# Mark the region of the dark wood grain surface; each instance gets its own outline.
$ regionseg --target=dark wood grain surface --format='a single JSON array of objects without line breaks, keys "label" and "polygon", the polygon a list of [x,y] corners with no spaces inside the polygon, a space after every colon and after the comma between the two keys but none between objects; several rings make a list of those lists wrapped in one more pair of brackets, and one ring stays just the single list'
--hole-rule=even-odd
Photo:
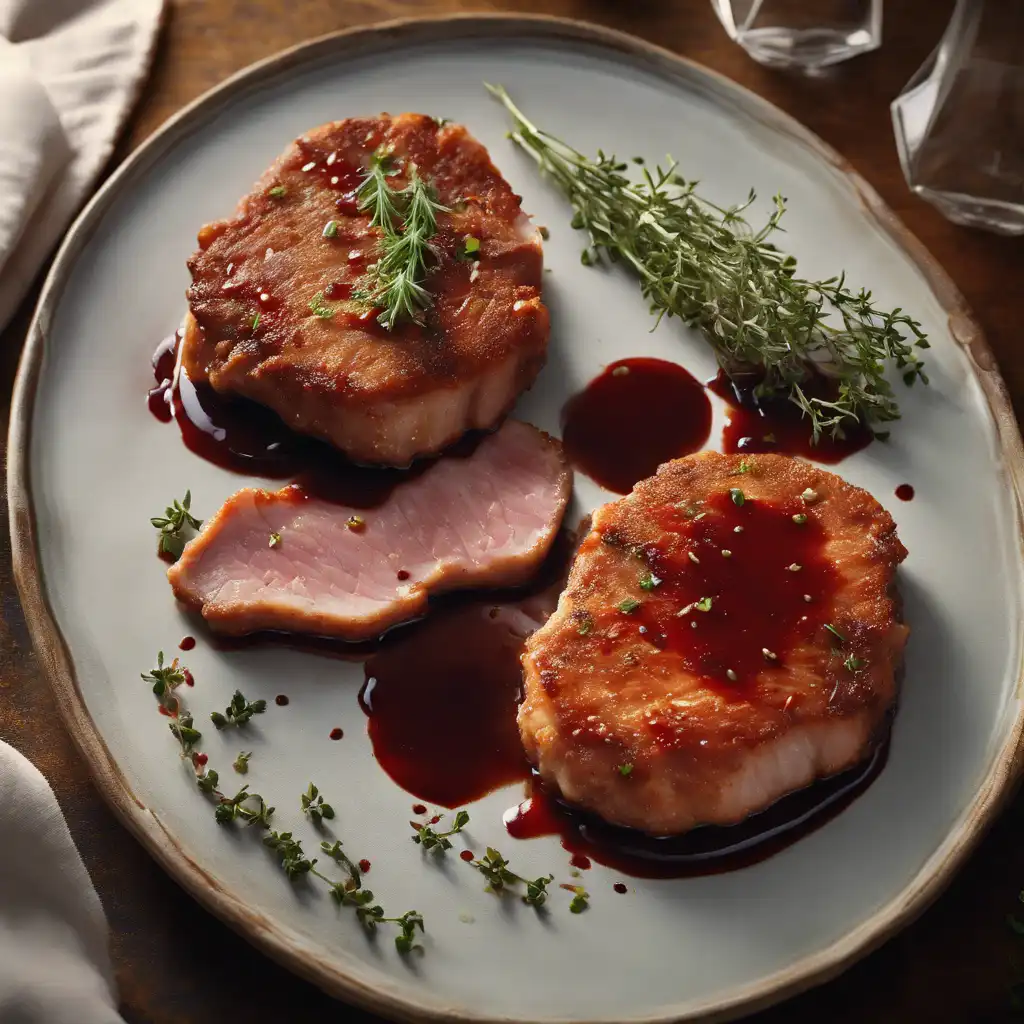
[{"label": "dark wood grain surface", "polygon": [[[563,0],[477,4],[449,0],[172,0],[152,75],[119,150],[124,156],[185,103],[253,61],[321,33],[393,17],[472,10],[551,13],[593,21],[634,33],[714,68],[764,96],[802,121],[846,156],[941,262],[967,298],[995,351],[1019,416],[1024,409],[1024,349],[1019,342],[1024,243],[957,228],[909,193],[899,170],[888,105],[938,40],[950,14],[952,0],[888,0],[883,48],[812,81],[760,68],[727,39],[706,0]],[[369,1018],[329,999],[273,964],[205,912],[164,875],[103,805],[62,723],[30,646],[11,573],[6,525],[0,550],[0,735],[32,759],[51,781],[107,911],[124,1017],[133,1024],[219,1024],[226,1021],[279,1022]],[[997,824],[944,896],[918,922],[837,980],[757,1017],[758,1024],[789,1022],[990,1022],[1010,1017],[1008,987],[1024,967],[1024,941],[1011,935],[1004,922],[1024,881],[1024,800],[1018,800]],[[13,378],[33,295],[0,343],[0,406],[6,423]]]}]

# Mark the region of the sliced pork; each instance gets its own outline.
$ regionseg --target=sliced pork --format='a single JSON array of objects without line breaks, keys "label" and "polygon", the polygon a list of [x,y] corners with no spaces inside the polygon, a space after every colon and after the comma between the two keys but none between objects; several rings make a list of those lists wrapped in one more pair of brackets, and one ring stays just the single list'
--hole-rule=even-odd
[{"label": "sliced pork", "polygon": [[572,477],[559,443],[528,424],[508,420],[497,433],[484,437],[468,456],[446,456],[398,485],[375,508],[359,508],[316,496],[296,484],[274,492],[246,488],[233,495],[207,523],[167,574],[177,598],[200,610],[214,631],[235,635],[264,630],[281,630],[359,640],[375,637],[390,627],[423,614],[430,595],[457,588],[514,586],[526,582],[544,559],[559,529],[571,491]]},{"label": "sliced pork", "polygon": [[[328,441],[357,462],[404,466],[416,457],[440,451],[469,429],[491,429],[531,384],[545,361],[549,322],[541,297],[542,255],[540,235],[520,209],[520,200],[490,161],[487,150],[462,127],[415,113],[331,122],[297,139],[241,202],[233,218],[206,225],[199,233],[200,248],[188,262],[192,277],[182,356],[189,379],[227,395],[240,395],[271,408],[290,428]],[[380,229],[369,227],[369,214],[359,209],[356,191],[374,154],[388,154],[395,189],[405,185],[412,167],[432,185],[442,206],[425,286],[433,299],[420,324],[406,321],[387,331],[360,295],[367,291],[367,268],[376,261]]]},{"label": "sliced pork", "polygon": [[901,621],[895,570],[906,554],[890,516],[870,494],[807,462],[782,456],[703,453],[666,464],[623,499],[597,509],[555,613],[528,639],[524,656],[525,698],[518,715],[524,748],[545,782],[566,800],[611,822],[660,835],[676,834],[703,824],[729,825],[761,810],[788,793],[855,765],[872,753],[887,734],[908,629]]}]

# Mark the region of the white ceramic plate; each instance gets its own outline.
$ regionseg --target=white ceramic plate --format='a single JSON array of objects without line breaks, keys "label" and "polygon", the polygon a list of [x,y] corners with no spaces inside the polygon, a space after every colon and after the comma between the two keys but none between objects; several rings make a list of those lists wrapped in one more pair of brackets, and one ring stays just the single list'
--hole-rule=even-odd
[{"label": "white ceramic plate", "polygon": [[[11,442],[10,493],[19,582],[38,646],[98,783],[129,827],[194,895],[272,955],[326,988],[390,1016],[423,1019],[625,1021],[720,1018],[762,1005],[836,972],[918,913],[951,877],[1017,774],[1020,725],[1021,557],[1015,482],[1021,466],[1020,439],[988,351],[947,279],[839,158],[783,114],[728,81],[626,37],[555,20],[473,18],[394,25],[321,40],[254,67],[189,108],[136,153],[96,197],[71,232],[49,276],[19,376]],[[297,814],[297,794],[314,778],[338,810],[337,830],[352,851],[373,859],[372,886],[391,908],[418,907],[428,921],[427,955],[403,962],[387,939],[370,944],[351,915],[287,882],[254,837],[219,827],[183,768],[140,673],[194,627],[177,608],[154,555],[149,516],[189,486],[202,515],[244,482],[188,453],[174,428],[153,421],[143,404],[152,349],[180,320],[196,228],[229,212],[257,175],[294,136],[322,121],[370,112],[415,109],[462,121],[483,141],[538,221],[553,228],[546,254],[553,325],[549,365],[515,413],[557,434],[562,401],[615,359],[635,353],[679,360],[700,378],[713,373],[712,356],[697,336],[668,323],[654,333],[633,279],[583,268],[565,206],[505,138],[506,117],[481,87],[484,80],[504,83],[526,112],[585,151],[676,155],[711,197],[729,204],[755,185],[764,200],[779,190],[791,199],[785,242],[811,276],[846,270],[852,282],[872,286],[882,306],[902,306],[922,321],[934,344],[928,363],[932,386],[898,394],[905,414],[888,445],[875,444],[840,468],[892,510],[910,554],[901,576],[911,636],[904,693],[887,768],[866,793],[829,824],[755,867],[693,880],[631,882],[626,897],[611,892],[620,875],[597,866],[586,876],[593,908],[573,917],[560,899],[544,924],[526,906],[502,911],[477,874],[453,858],[448,871],[425,861],[406,833],[411,799],[374,763],[357,699],[361,666],[275,647],[218,653],[202,640],[187,659],[199,683],[189,699],[203,717],[240,685],[251,698],[288,691],[292,705],[258,720],[250,781],[312,847],[313,835]],[[472,847],[497,844],[531,875],[568,866],[554,838],[515,843],[504,834],[500,814],[520,796],[513,788],[472,805]],[[224,772],[240,743],[209,730],[204,747]],[[575,498],[582,513],[607,497],[580,475]],[[907,481],[917,489],[914,503],[897,502],[893,489]],[[339,744],[325,735],[337,723],[347,734]]]}]

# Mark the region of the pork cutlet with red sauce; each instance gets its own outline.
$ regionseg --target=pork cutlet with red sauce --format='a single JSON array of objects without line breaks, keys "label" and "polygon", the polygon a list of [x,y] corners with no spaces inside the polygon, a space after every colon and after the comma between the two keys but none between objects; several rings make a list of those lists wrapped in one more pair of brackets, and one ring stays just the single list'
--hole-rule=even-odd
[{"label": "pork cutlet with red sauce", "polygon": [[[416,114],[349,119],[320,126],[295,141],[242,200],[234,217],[206,225],[199,233],[200,248],[187,263],[192,274],[181,361],[190,378],[223,394],[243,396],[274,410],[291,429],[329,441],[357,462],[405,465],[418,456],[438,452],[468,430],[492,428],[534,380],[545,360],[549,328],[547,308],[541,303],[542,253],[540,237],[483,147],[463,127]],[[381,311],[351,297],[366,289],[367,267],[374,263],[381,229],[371,228],[355,194],[372,157],[388,153],[392,188],[404,187],[414,166],[449,211],[438,214],[433,257],[423,284],[433,299],[420,324],[407,320],[386,331],[376,319]]]},{"label": "pork cutlet with red sauce", "polygon": [[596,510],[554,615],[527,642],[524,657],[525,695],[518,718],[525,749],[544,781],[568,802],[618,824],[659,835],[677,834],[703,824],[730,825],[763,809],[786,794],[859,763],[884,740],[898,691],[898,675],[909,630],[901,621],[895,571],[906,555],[890,515],[868,493],[800,459],[764,454],[746,456],[703,453],[665,464],[624,498]]}]

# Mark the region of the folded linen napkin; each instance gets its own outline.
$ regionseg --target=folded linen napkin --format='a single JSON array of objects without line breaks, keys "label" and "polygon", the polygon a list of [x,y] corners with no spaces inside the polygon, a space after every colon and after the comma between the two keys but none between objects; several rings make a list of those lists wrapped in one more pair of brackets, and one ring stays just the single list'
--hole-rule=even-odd
[{"label": "folded linen napkin", "polygon": [[6,325],[46,259],[94,185],[110,156],[117,136],[144,81],[150,65],[164,0],[0,0],[0,331]]},{"label": "folded linen napkin", "polygon": [[[110,157],[117,136],[149,70],[164,0],[0,0],[0,332],[5,326],[70,221],[84,201]],[[112,1024],[119,1021],[103,911],[50,787],[40,773],[11,747],[0,741],[0,961],[0,1024]]]}]

